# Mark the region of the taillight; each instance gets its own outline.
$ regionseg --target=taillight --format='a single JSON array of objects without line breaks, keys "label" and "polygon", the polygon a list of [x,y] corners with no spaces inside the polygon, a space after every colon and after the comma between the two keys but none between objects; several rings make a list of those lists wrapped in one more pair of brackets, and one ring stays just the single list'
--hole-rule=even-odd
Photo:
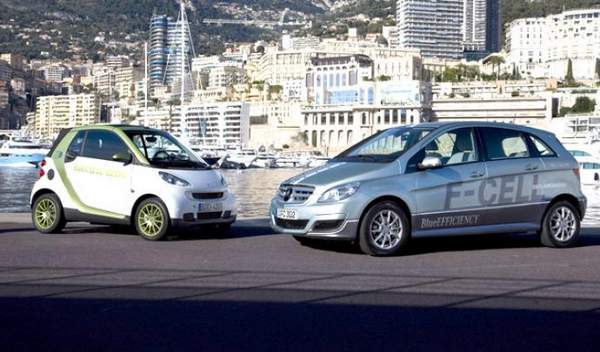
[{"label": "taillight", "polygon": [[571,170],[573,171],[573,172],[578,179],[580,179],[580,170],[579,168],[575,168]]},{"label": "taillight", "polygon": [[44,176],[45,174],[45,172],[43,168],[45,167],[47,163],[46,160],[42,160],[39,164],[39,176],[40,178]]}]

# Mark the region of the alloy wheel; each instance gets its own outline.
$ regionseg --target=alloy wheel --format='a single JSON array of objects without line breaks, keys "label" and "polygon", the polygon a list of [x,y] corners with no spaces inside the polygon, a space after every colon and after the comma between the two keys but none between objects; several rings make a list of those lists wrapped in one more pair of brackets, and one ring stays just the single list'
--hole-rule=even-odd
[{"label": "alloy wheel", "polygon": [[51,228],[55,222],[57,218],[57,208],[54,202],[50,199],[45,198],[39,201],[35,209],[35,219],[36,223],[40,228],[45,230]]},{"label": "alloy wheel", "polygon": [[550,223],[549,227],[553,237],[558,241],[565,242],[569,241],[575,234],[577,230],[577,220],[575,215],[571,209],[565,206],[562,206],[555,209],[550,219]]},{"label": "alloy wheel", "polygon": [[385,250],[391,249],[398,245],[403,235],[403,228],[400,216],[393,210],[385,209],[387,210],[382,210],[375,215],[372,220],[369,227],[369,234],[373,244],[379,248]]},{"label": "alloy wheel", "polygon": [[145,205],[140,209],[137,221],[140,229],[147,236],[152,237],[157,236],[160,232],[165,222],[164,215],[161,209],[158,205],[150,203]]}]

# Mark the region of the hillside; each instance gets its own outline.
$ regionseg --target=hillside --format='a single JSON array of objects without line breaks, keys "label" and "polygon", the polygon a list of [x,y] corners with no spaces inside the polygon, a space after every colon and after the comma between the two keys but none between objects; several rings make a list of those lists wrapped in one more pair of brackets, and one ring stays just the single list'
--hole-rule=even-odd
[{"label": "hillside", "polygon": [[[149,20],[153,13],[166,13],[176,17],[178,0],[0,0],[0,52],[10,51],[23,53],[30,58],[40,57],[45,52],[48,57],[64,58],[76,55],[86,58],[98,59],[107,54],[139,54],[142,42],[146,39]],[[383,24],[393,25],[396,0],[187,0],[192,31],[197,52],[204,53],[219,53],[227,43],[243,41],[270,40],[278,37],[279,33],[255,27],[229,25],[220,27],[208,26],[202,23],[203,18],[209,18],[278,20],[284,9],[289,9],[288,19],[306,19],[313,20],[314,25],[310,32],[315,35],[330,36],[345,32],[346,26],[357,26],[360,33],[379,31]],[[504,24],[520,17],[540,16],[559,12],[564,9],[600,6],[600,0],[503,0],[502,10]]]},{"label": "hillside", "polygon": [[[29,0],[25,2],[18,0],[0,0],[0,51],[13,51],[20,52],[31,58],[40,56],[40,52],[46,51],[53,57],[61,58],[79,54],[85,57],[95,57],[104,52],[117,54],[133,52],[146,37],[150,18],[154,12],[177,16],[178,1],[174,0]],[[224,2],[215,0],[190,0],[188,13],[196,47],[199,52],[219,50],[224,43],[234,41],[250,41],[273,38],[276,34],[259,28],[236,26],[210,27],[201,23],[203,18],[231,18],[277,20],[284,9],[289,8],[289,18],[302,18],[322,13],[326,7],[321,0],[241,0]],[[105,41],[93,41],[100,33]]]}]

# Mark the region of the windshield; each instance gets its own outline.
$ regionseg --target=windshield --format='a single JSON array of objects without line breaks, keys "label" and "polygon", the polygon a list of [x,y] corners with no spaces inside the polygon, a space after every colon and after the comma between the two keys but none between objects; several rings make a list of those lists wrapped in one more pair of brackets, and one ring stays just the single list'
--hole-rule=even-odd
[{"label": "windshield", "polygon": [[372,162],[392,162],[434,129],[428,128],[423,128],[405,127],[403,128],[395,128],[386,130],[376,134],[368,138],[347,150],[332,160],[333,161]]},{"label": "windshield", "polygon": [[177,141],[174,137],[167,133],[156,131],[127,131],[126,133],[138,149],[147,159],[151,165],[157,166],[163,168],[184,168],[205,169],[210,167],[206,163],[194,155],[195,154]]}]

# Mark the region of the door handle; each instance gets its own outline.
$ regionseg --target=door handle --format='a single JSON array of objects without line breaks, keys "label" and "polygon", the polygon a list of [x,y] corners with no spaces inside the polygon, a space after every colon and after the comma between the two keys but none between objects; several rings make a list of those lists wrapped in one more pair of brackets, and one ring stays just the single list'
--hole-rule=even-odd
[{"label": "door handle", "polygon": [[480,178],[484,176],[485,174],[485,172],[480,170],[477,170],[472,172],[470,177],[473,178]]},{"label": "door handle", "polygon": [[540,167],[536,164],[528,164],[527,166],[526,164],[525,170],[528,171],[534,171],[538,169]]}]

